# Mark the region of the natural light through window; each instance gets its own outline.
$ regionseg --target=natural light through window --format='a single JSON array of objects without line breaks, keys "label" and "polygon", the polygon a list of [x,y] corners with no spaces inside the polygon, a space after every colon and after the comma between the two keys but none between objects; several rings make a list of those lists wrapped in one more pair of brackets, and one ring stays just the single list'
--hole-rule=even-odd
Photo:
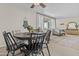
[{"label": "natural light through window", "polygon": [[69,24],[69,29],[76,29],[75,25],[76,26],[74,23],[70,23],[72,24]]},{"label": "natural light through window", "polygon": [[44,22],[44,29],[48,29],[48,22]]}]

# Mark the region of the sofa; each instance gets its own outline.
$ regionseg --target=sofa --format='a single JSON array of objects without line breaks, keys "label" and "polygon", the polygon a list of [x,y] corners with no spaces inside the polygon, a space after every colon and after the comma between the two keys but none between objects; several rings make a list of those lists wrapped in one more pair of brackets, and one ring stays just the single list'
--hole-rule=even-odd
[{"label": "sofa", "polygon": [[65,34],[72,35],[79,35],[79,29],[66,29],[65,32]]},{"label": "sofa", "polygon": [[53,29],[53,35],[58,36],[60,36],[65,35],[65,31],[62,29]]}]

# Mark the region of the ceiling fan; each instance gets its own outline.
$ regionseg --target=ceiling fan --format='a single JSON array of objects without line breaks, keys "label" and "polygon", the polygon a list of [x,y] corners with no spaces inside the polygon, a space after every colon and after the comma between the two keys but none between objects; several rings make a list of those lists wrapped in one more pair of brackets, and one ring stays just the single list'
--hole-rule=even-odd
[{"label": "ceiling fan", "polygon": [[42,6],[40,7],[45,8],[47,6],[42,3],[33,3],[31,6],[31,8],[34,8],[36,6]]}]

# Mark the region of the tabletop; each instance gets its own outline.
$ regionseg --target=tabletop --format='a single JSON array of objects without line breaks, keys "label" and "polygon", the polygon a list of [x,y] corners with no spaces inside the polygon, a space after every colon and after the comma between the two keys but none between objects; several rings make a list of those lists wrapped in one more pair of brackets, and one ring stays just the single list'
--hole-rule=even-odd
[{"label": "tabletop", "polygon": [[14,36],[14,37],[22,40],[22,39],[25,40],[30,39],[31,36],[29,35],[32,34],[42,35],[46,34],[43,32],[33,32],[29,33],[16,33]]}]

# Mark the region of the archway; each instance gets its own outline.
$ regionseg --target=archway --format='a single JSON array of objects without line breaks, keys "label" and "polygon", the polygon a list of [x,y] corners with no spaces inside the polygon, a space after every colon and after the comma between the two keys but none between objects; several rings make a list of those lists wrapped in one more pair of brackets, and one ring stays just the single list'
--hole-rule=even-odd
[{"label": "archway", "polygon": [[77,29],[78,27],[77,23],[75,22],[69,22],[67,25],[67,29]]}]

